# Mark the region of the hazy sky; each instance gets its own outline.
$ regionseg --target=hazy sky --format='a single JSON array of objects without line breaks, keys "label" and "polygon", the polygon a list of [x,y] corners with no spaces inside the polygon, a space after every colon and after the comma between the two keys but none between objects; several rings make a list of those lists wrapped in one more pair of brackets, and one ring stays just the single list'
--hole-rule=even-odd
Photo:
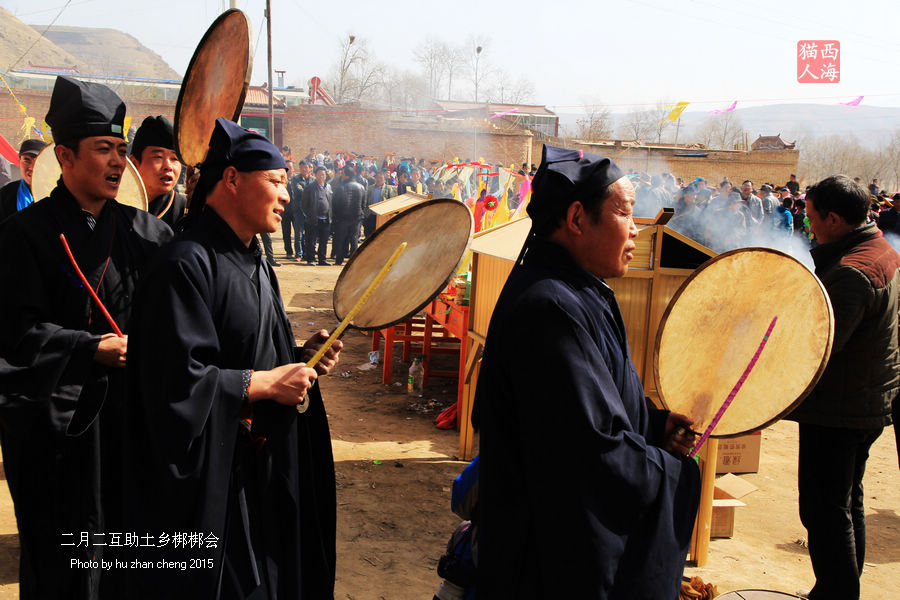
[{"label": "hazy sky", "polygon": [[[832,104],[864,96],[864,105],[900,106],[900,86],[895,75],[900,64],[900,45],[891,29],[900,19],[900,3],[870,0],[839,2],[835,0],[623,0],[556,0],[552,2],[461,0],[450,2],[395,0],[385,2],[273,0],[273,67],[287,71],[286,81],[303,87],[313,74],[325,79],[337,56],[340,43],[349,33],[368,43],[376,58],[401,69],[420,70],[413,58],[414,49],[430,38],[461,45],[474,36],[488,37],[481,63],[502,67],[515,79],[526,75],[534,85],[534,102],[560,112],[580,112],[583,104],[609,105],[613,111],[625,111],[636,105],[655,105],[659,100],[692,102],[689,111],[709,111],[739,101],[738,108],[771,103],[807,101]],[[182,75],[201,36],[222,9],[222,0],[72,0],[64,10],[65,0],[0,0],[0,4],[28,24],[46,25],[62,11],[56,25],[114,27],[132,35],[160,55]],[[841,77],[837,84],[797,84],[797,42],[802,39],[837,40],[841,43]],[[237,5],[251,17],[256,45],[253,84],[266,81],[265,0],[238,0]]]}]

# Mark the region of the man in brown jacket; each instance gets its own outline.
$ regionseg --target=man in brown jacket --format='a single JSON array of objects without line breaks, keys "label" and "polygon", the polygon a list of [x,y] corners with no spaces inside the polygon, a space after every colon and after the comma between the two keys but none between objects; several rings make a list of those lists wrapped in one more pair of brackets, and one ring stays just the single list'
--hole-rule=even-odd
[{"label": "man in brown jacket", "polygon": [[891,421],[891,403],[900,388],[900,353],[898,347],[898,307],[900,303],[900,257],[884,239],[875,224],[866,222],[869,200],[867,189],[842,174],[824,179],[807,191],[807,213],[818,244],[811,252],[816,270],[830,297],[834,311],[835,333],[830,360],[817,386],[791,417],[799,422],[799,508],[801,520],[808,531],[809,552],[817,583],[807,596],[812,599],[858,599],[865,554],[865,519],[862,482],[869,448]]}]

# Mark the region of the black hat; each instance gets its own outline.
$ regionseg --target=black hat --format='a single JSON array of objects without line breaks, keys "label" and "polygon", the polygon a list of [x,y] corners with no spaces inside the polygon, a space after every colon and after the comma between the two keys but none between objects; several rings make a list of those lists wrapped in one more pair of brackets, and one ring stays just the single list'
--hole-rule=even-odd
[{"label": "black hat", "polygon": [[287,169],[284,157],[276,146],[261,134],[248,130],[220,116],[216,121],[210,140],[208,153],[200,167],[200,177],[190,201],[188,215],[181,224],[181,229],[188,229],[193,226],[206,203],[206,196],[221,179],[225,169],[230,166],[241,172],[276,169]]},{"label": "black hat", "polygon": [[216,121],[210,140],[208,153],[201,166],[201,173],[218,168],[222,170],[231,165],[241,172],[275,169],[286,169],[285,160],[277,147],[269,140],[259,133],[246,129],[220,116]]},{"label": "black hat", "polygon": [[55,138],[62,141],[97,136],[111,136],[124,138],[123,126],[126,110],[125,103],[109,88],[101,84],[80,81],[59,75],[56,80],[50,102],[50,106],[45,119],[50,126]]},{"label": "black hat", "polygon": [[22,142],[19,151],[19,155],[22,156],[27,154],[37,156],[47,144],[41,140],[35,139],[27,139]]},{"label": "black hat", "polygon": [[131,154],[139,159],[144,149],[150,146],[155,146],[164,148],[174,150],[174,131],[172,123],[165,116],[159,115],[155,117],[149,116],[144,119],[141,125],[135,133],[131,150]]},{"label": "black hat", "polygon": [[542,155],[542,160],[532,182],[532,196],[526,211],[532,219],[534,231],[542,235],[550,232],[546,229],[555,225],[571,203],[578,201],[584,201],[592,194],[597,194],[625,175],[620,168],[608,157],[544,145]]}]

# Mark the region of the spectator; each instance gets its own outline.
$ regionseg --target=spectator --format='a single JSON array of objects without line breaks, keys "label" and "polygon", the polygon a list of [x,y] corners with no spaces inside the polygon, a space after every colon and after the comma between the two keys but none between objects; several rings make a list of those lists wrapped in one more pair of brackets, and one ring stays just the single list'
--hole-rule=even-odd
[{"label": "spectator", "polygon": [[27,139],[20,144],[19,157],[19,167],[22,179],[7,183],[0,190],[0,223],[9,216],[31,204],[34,200],[31,189],[34,164],[38,154],[47,144],[35,139]]},{"label": "spectator", "polygon": [[900,371],[897,326],[900,308],[900,256],[887,243],[874,223],[866,224],[869,195],[866,190],[845,176],[832,176],[813,186],[807,194],[809,226],[819,245],[811,250],[816,273],[825,287],[834,309],[834,339],[830,359],[817,385],[790,417],[799,422],[798,488],[800,518],[808,532],[809,554],[817,582],[807,596],[814,600],[832,599],[851,600],[859,599],[859,579],[865,563],[865,522],[863,477],[870,447],[891,421],[891,402],[897,396]]},{"label": "spectator", "polygon": [[785,183],[784,187],[788,188],[792,196],[799,194],[800,185],[796,178],[796,174],[791,173],[789,181]]},{"label": "spectator", "polygon": [[366,209],[366,191],[356,178],[356,174],[348,164],[341,173],[343,180],[340,186],[333,196],[332,213],[334,228],[333,245],[335,249],[335,265],[341,265],[346,257],[350,256],[357,250],[360,222]]},{"label": "spectator", "polygon": [[762,203],[759,197],[753,194],[753,182],[750,180],[745,180],[742,184],[740,190],[741,197],[747,221],[748,227],[756,227],[760,225],[763,219],[763,210]]},{"label": "spectator", "polygon": [[303,251],[307,264],[313,265],[317,253],[318,257],[318,264],[324,266],[331,265],[327,261],[327,244],[330,232],[333,192],[331,187],[326,181],[327,172],[324,166],[316,166],[315,171],[315,181],[305,186],[301,203],[301,207],[306,217],[306,227],[305,232],[306,246]]}]

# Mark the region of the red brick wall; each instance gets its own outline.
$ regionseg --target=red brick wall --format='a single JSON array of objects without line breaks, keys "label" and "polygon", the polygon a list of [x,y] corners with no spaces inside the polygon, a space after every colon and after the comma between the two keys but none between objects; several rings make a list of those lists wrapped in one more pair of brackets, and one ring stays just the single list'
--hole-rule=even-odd
[{"label": "red brick wall", "polygon": [[[0,96],[0,133],[16,148],[21,141],[21,130],[24,118],[13,99],[7,93],[6,97]],[[165,115],[171,120],[174,116],[174,110],[175,102],[163,100],[145,99],[126,99],[127,115],[132,117],[134,125],[139,125],[146,116],[154,115]],[[38,128],[45,117],[49,106],[51,92],[38,90],[15,90],[16,96],[25,106],[28,112],[28,116],[35,118]]]},{"label": "red brick wall", "polygon": [[321,151],[327,149],[333,153],[339,150],[382,158],[385,153],[391,152],[402,155],[441,161],[470,158],[474,160],[483,157],[486,161],[518,164],[530,160],[532,137],[530,133],[498,131],[483,122],[439,120],[429,116],[405,119],[389,111],[377,111],[357,106],[326,107],[305,105],[300,107],[289,107],[284,116],[284,144],[291,146],[295,158],[305,156],[311,146]]}]

